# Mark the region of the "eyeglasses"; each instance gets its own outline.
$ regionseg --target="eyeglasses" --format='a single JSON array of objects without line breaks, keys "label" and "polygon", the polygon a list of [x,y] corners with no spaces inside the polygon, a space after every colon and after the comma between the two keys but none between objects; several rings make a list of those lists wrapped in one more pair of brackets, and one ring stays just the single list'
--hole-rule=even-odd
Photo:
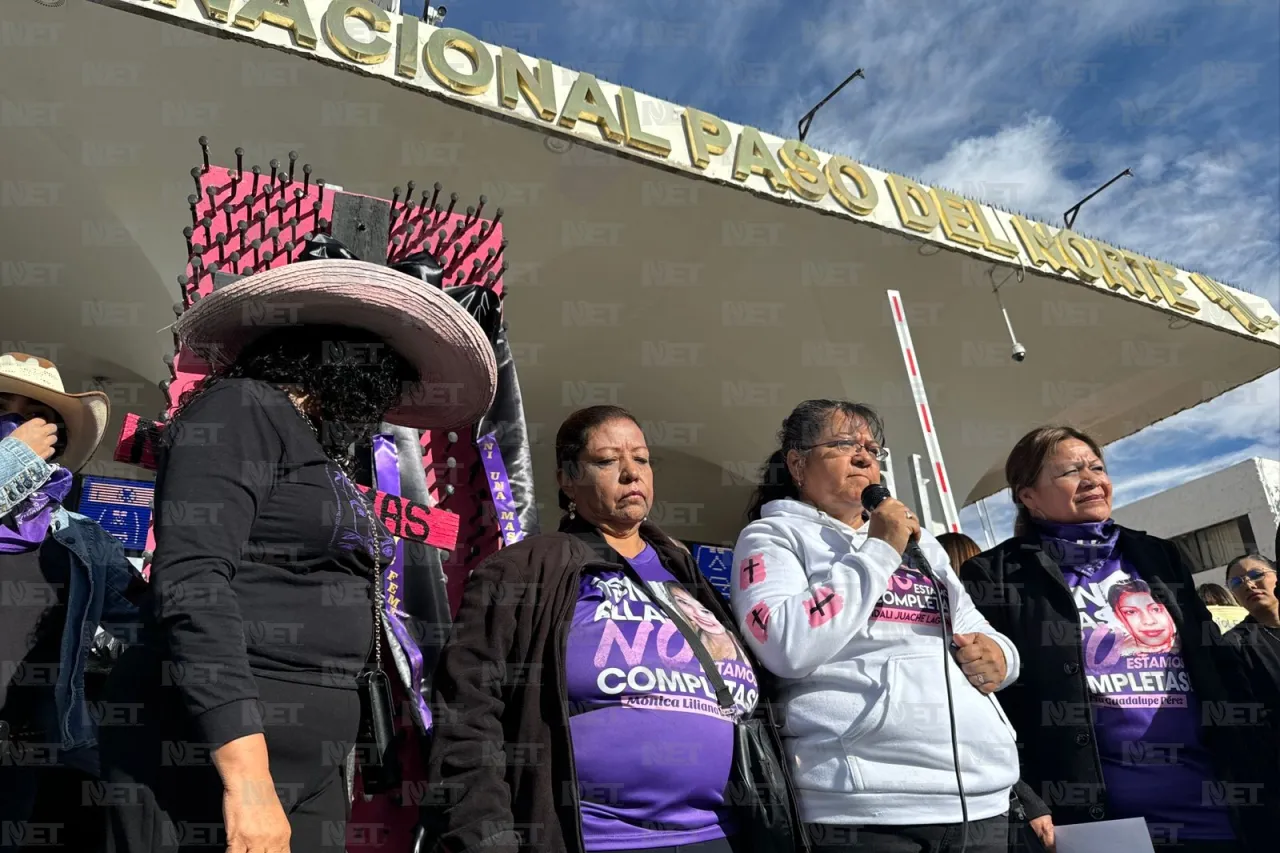
[{"label": "eyeglasses", "polygon": [[1247,581],[1259,582],[1269,573],[1273,571],[1269,569],[1251,569],[1240,575],[1227,579],[1227,586],[1233,591],[1237,589]]},{"label": "eyeglasses", "polygon": [[810,450],[818,448],[829,448],[835,450],[838,456],[852,456],[861,451],[881,462],[885,461],[888,457],[888,450],[875,444],[863,444],[859,442],[845,439],[838,439],[833,441],[823,442],[807,446],[804,450]]}]

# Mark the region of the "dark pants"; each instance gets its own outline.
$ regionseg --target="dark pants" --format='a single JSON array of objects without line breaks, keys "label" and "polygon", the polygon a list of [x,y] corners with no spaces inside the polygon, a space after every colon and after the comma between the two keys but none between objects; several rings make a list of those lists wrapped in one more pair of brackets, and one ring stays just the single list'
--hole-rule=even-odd
[{"label": "dark pants", "polygon": [[[809,824],[813,853],[961,853],[962,826],[958,824],[891,826],[883,825],[849,826]],[[965,853],[1008,853],[1009,841],[1008,816],[1001,816],[969,822]]]},{"label": "dark pants", "polygon": [[611,853],[734,853],[734,848],[731,841],[727,839],[718,839],[686,845],[671,846],[631,851],[611,851]]},{"label": "dark pants", "polygon": [[[149,672],[146,649],[138,648],[126,652],[116,666],[108,692],[108,700],[144,702],[140,725],[100,728],[102,769],[108,797],[106,853],[224,853],[226,843],[222,812],[223,786],[206,748],[191,743],[176,695],[155,685]],[[360,701],[354,691],[257,678],[272,778],[292,830],[291,847],[298,851],[343,853],[349,804],[343,771],[344,758],[357,733]]]},{"label": "dark pants", "polygon": [[56,754],[51,747],[41,746],[34,750],[23,744],[10,744],[9,754],[0,763],[0,853],[14,853],[24,849],[91,851],[98,849],[100,816],[92,802],[86,795],[95,781],[94,777],[78,769],[44,762],[41,753],[51,756]]},{"label": "dark pants", "polygon": [[1154,842],[1154,849],[1159,853],[1245,853],[1246,849],[1239,841],[1212,841],[1180,840],[1176,842]]}]

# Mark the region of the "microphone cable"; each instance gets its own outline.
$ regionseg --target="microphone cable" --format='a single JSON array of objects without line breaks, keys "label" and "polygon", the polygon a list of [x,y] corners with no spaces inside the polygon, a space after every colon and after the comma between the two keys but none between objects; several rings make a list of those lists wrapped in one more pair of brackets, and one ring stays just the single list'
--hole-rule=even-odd
[{"label": "microphone cable", "polygon": [[931,566],[925,562],[922,571],[933,583],[938,600],[940,619],[943,632],[943,665],[954,767],[962,814],[960,853],[965,853],[967,846],[969,827],[969,818],[966,794],[962,777],[958,739],[958,732],[950,670],[951,654],[956,647],[952,638],[954,628],[944,586],[934,573]]},{"label": "microphone cable", "polygon": [[[904,559],[909,566],[913,566],[930,580],[934,587],[937,598],[943,638],[943,665],[954,767],[962,813],[960,853],[966,853],[969,829],[969,815],[961,768],[956,715],[949,665],[952,652],[957,649],[953,641],[954,630],[944,584],[938,578],[915,540],[909,540]],[[873,483],[862,490],[861,501],[865,511],[870,512],[891,495],[888,489],[881,484]]]}]

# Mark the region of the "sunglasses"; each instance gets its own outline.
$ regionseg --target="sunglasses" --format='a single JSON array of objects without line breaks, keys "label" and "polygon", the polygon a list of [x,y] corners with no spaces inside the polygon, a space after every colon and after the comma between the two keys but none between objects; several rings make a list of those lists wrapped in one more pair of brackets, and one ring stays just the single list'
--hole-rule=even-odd
[{"label": "sunglasses", "polygon": [[1260,582],[1267,574],[1273,571],[1269,569],[1250,569],[1241,575],[1232,577],[1227,580],[1227,585],[1233,592],[1241,586],[1247,581]]}]

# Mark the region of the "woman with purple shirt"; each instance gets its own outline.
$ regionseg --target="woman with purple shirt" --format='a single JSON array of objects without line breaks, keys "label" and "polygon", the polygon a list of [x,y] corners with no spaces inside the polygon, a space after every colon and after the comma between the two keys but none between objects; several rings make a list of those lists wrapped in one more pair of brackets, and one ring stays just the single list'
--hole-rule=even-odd
[{"label": "woman with purple shirt", "polygon": [[[437,711],[429,779],[448,803],[435,828],[437,853],[460,851],[621,851],[727,853],[744,850],[727,796],[734,759],[735,725],[760,702],[756,672],[722,600],[697,569],[687,551],[646,519],[654,503],[653,476],[644,434],[631,414],[615,406],[596,406],[576,412],[563,423],[555,439],[559,501],[566,513],[558,532],[530,537],[483,562],[469,579],[453,637],[442,658],[435,685]],[[721,678],[709,678],[705,666],[713,666]]]},{"label": "woman with purple shirt", "polygon": [[1006,475],[1018,512],[1014,538],[964,564],[961,573],[976,603],[996,628],[1015,642],[1028,663],[1017,682],[999,696],[1019,735],[1022,783],[1016,788],[1037,836],[1052,848],[1054,825],[1129,818],[1144,818],[1155,846],[1199,853],[1275,850],[1273,807],[1277,768],[1261,760],[1271,737],[1260,719],[1239,655],[1224,642],[1211,616],[1194,591],[1190,571],[1173,543],[1116,525],[1111,519],[1112,485],[1098,445],[1087,435],[1069,427],[1041,427],[1021,438],[1007,460]]}]

